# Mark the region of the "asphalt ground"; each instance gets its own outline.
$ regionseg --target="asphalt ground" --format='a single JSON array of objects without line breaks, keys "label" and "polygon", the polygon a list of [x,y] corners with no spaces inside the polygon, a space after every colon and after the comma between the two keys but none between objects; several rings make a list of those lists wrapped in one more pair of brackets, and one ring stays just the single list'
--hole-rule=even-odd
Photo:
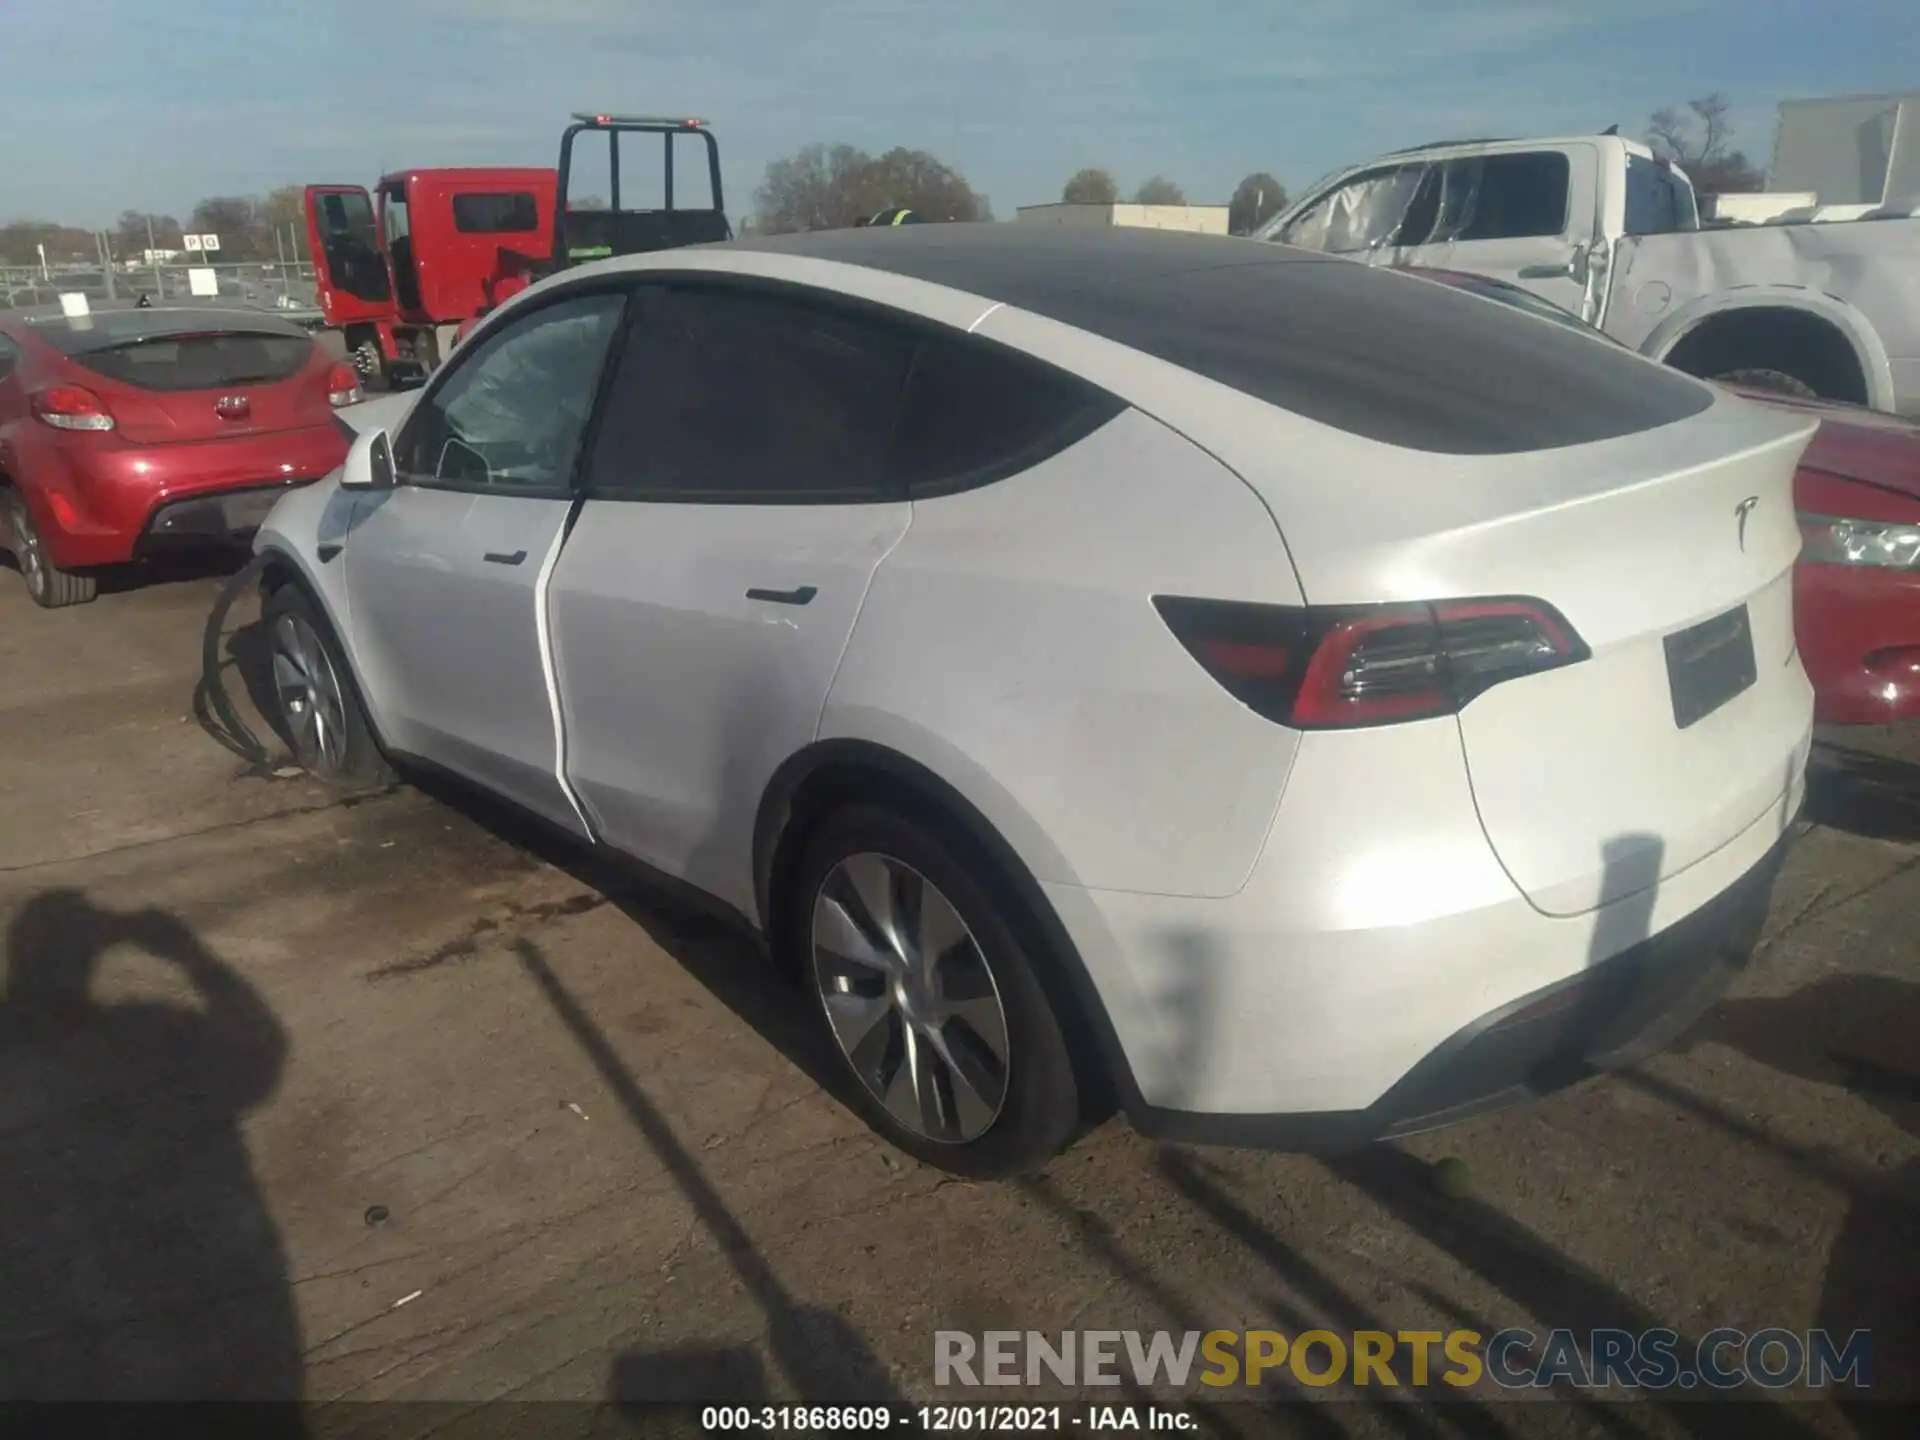
[{"label": "asphalt ground", "polygon": [[[935,1331],[1240,1330],[1674,1329],[1687,1345],[1716,1329],[1871,1330],[1873,1396],[1913,1396],[1920,1290],[1920,737],[1894,732],[1837,735],[1817,753],[1805,831],[1790,854],[1759,956],[1727,1001],[1673,1049],[1643,1067],[1448,1131],[1341,1159],[1159,1147],[1110,1122],[1033,1180],[964,1184],[897,1156],[842,1106],[802,1006],[748,943],[544,842],[472,797],[408,787],[344,801],[294,771],[234,755],[196,718],[200,631],[219,580],[169,577],[68,612],[35,611],[15,576],[0,572],[0,913],[8,978],[0,1000],[0,1397],[166,1397],[448,1402],[441,1406],[324,1410],[336,1430],[424,1433],[497,1400],[1148,1400],[1133,1389],[935,1387]],[[1494,1386],[1305,1384],[1283,1366],[1208,1417],[1225,1434],[1911,1434],[1912,1411],[1746,1388],[1737,1411],[1684,1391],[1504,1394]],[[244,701],[260,638],[245,605],[232,618],[233,688]]]}]

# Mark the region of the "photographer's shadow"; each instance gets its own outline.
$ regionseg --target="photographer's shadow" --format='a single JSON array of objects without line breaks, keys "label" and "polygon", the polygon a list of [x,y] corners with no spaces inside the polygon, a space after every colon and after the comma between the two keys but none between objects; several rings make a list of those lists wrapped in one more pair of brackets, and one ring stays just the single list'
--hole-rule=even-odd
[{"label": "photographer's shadow", "polygon": [[[281,1243],[254,1176],[241,1128],[246,1112],[273,1094],[288,1049],[284,1031],[259,995],[167,911],[105,911],[75,890],[48,890],[23,903],[6,931],[0,1021],[0,1396],[9,1399],[297,1399],[302,1391],[301,1342]],[[104,956],[123,948],[138,965],[170,964],[192,989],[188,1003],[138,999],[104,1004],[92,994]]]}]

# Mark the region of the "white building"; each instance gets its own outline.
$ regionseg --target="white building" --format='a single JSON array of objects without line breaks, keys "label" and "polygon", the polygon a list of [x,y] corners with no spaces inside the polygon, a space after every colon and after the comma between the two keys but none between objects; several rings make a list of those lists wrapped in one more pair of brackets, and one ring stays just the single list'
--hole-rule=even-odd
[{"label": "white building", "polygon": [[1229,233],[1227,205],[1150,205],[1130,203],[1094,204],[1061,202],[1017,207],[1016,222],[1029,224],[1115,226],[1164,229],[1225,236]]}]

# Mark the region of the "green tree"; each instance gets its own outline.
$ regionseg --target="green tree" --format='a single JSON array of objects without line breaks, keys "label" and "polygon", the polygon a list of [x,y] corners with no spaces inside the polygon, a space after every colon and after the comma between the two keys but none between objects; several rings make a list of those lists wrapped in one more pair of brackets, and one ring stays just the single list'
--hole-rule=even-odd
[{"label": "green tree", "polygon": [[1163,176],[1156,175],[1143,182],[1134,194],[1134,203],[1145,205],[1183,205],[1187,203],[1184,193],[1178,185]]}]

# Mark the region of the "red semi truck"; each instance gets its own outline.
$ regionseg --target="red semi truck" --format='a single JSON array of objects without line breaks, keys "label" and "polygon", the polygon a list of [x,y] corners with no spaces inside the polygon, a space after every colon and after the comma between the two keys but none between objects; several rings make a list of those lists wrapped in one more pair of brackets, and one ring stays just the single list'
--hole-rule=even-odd
[{"label": "red semi truck", "polygon": [[472,322],[546,273],[586,260],[728,239],[717,142],[702,120],[578,112],[563,134],[558,167],[470,167],[409,169],[382,177],[372,193],[359,186],[315,185],[304,192],[320,312],[371,390],[428,375]]}]

